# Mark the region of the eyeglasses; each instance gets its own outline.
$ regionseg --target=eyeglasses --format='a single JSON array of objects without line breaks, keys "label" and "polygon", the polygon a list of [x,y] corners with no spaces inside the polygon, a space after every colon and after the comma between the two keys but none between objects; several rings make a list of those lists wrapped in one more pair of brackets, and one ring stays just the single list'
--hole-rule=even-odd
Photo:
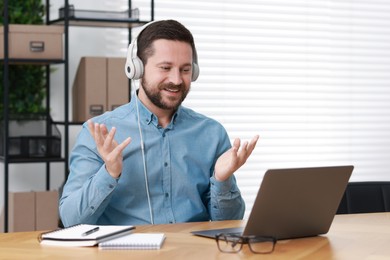
[{"label": "eyeglasses", "polygon": [[249,248],[250,248],[251,252],[258,254],[264,254],[273,253],[276,242],[276,240],[274,237],[262,236],[241,236],[234,234],[219,234],[215,236],[218,248],[221,252],[228,253],[238,253],[242,248],[244,244],[248,244]]}]

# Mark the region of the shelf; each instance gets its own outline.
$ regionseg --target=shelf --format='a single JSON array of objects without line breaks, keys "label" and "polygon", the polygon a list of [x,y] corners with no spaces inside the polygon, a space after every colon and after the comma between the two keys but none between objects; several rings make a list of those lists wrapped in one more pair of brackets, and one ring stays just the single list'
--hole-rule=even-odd
[{"label": "shelf", "polygon": [[[23,59],[15,58],[11,58],[7,60],[9,64],[36,64],[41,65],[56,64],[60,64],[65,63],[65,60],[61,59]],[[0,59],[0,62],[4,62],[4,59]]]},{"label": "shelf", "polygon": [[[52,162],[64,162],[67,160],[64,158],[57,158],[55,157],[51,158],[46,158],[37,157],[33,158],[8,158],[8,163],[33,163]],[[4,162],[4,156],[0,156],[0,162]]]},{"label": "shelf", "polygon": [[[69,23],[69,26],[73,26],[94,27],[101,27],[124,28],[132,28],[136,27],[141,26],[149,22],[150,21],[143,21],[131,19],[113,19],[91,18],[77,18],[69,17],[68,19]],[[50,21],[49,24],[62,25],[65,23],[65,19],[61,18],[62,19],[58,19]]]},{"label": "shelf", "polygon": [[[50,69],[49,65],[60,64],[64,64],[64,119],[57,121],[46,121],[52,125],[60,125],[64,128],[63,143],[63,147],[60,154],[54,154],[59,157],[28,157],[23,154],[23,158],[9,155],[9,143],[5,142],[4,147],[8,146],[3,155],[0,155],[0,163],[4,163],[4,232],[8,232],[8,213],[9,207],[8,202],[9,180],[9,164],[32,163],[46,163],[46,190],[50,190],[50,163],[62,162],[65,166],[65,179],[67,179],[69,172],[68,164],[69,154],[69,126],[80,126],[85,122],[69,122],[69,44],[69,33],[68,29],[70,26],[89,27],[114,28],[125,28],[129,30],[129,41],[131,41],[131,29],[142,26],[154,20],[154,0],[151,0],[151,7],[150,20],[139,20],[139,13],[114,12],[81,10],[72,10],[68,0],[64,0],[64,5],[67,9],[67,12],[59,13],[58,19],[50,19],[50,0],[45,0],[46,6],[46,25],[58,25],[63,26],[64,30],[63,40],[64,44],[63,52],[64,56],[56,56],[58,59],[40,59],[10,58],[9,54],[3,53],[8,59],[0,58],[0,65],[4,67],[4,77],[9,77],[8,69],[10,65],[17,64],[47,65],[47,69]],[[8,11],[8,4],[9,0],[4,0],[4,10],[3,19],[4,26],[9,26]],[[9,92],[9,84],[8,80],[4,80],[4,84],[3,93],[5,97]],[[7,29],[8,34],[4,36],[4,49],[7,45],[9,51],[9,32]],[[51,90],[49,73],[47,73],[46,82],[47,80],[47,93]],[[48,95],[46,102],[48,110],[50,114],[50,95]],[[7,115],[5,124],[5,128],[9,129],[9,114],[4,114]],[[8,129],[5,132],[5,138],[10,138],[10,133]],[[129,0],[129,10],[131,10],[131,0]],[[9,113],[8,109],[4,109],[5,113]],[[8,101],[4,103],[9,107]]]},{"label": "shelf", "polygon": [[66,125],[64,124],[71,125],[80,125],[80,126],[84,124],[84,122],[66,122],[66,123],[63,121],[53,121],[52,124],[61,125]]}]

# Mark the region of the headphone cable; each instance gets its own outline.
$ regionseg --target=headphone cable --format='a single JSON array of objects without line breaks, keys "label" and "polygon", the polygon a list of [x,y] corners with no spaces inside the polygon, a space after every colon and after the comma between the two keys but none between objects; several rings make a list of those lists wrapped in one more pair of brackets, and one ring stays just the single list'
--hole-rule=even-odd
[{"label": "headphone cable", "polygon": [[131,81],[131,87],[134,89],[133,94],[133,98],[135,98],[137,115],[137,120],[140,137],[140,143],[142,154],[143,167],[144,171],[145,184],[148,202],[149,209],[150,219],[151,224],[154,224],[153,212],[152,211],[151,201],[149,189],[147,173],[146,164],[145,151],[143,138],[142,129],[141,131],[140,116],[138,102],[138,98],[136,92],[135,81],[133,78]]}]

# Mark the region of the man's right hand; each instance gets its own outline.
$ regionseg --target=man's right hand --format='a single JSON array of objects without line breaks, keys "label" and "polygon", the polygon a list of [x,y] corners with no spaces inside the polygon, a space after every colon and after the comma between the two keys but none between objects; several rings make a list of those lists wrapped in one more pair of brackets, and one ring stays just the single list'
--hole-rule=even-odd
[{"label": "man's right hand", "polygon": [[114,139],[116,128],[112,127],[108,133],[107,127],[103,124],[93,123],[92,120],[88,120],[88,124],[91,134],[94,139],[99,153],[106,165],[106,169],[113,178],[117,178],[121,175],[123,164],[123,158],[122,153],[123,151],[131,141],[130,137],[126,138],[123,142],[119,144]]}]

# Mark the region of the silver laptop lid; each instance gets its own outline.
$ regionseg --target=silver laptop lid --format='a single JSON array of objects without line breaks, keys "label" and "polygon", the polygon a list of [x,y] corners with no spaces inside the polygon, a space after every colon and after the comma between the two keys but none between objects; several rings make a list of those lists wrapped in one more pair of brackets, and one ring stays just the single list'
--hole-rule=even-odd
[{"label": "silver laptop lid", "polygon": [[330,227],[339,205],[353,170],[353,166],[332,166],[328,167],[299,168],[287,169],[271,169],[266,172],[263,179],[249,218],[242,235],[257,235],[272,236],[278,239],[296,238],[301,237],[314,236],[327,233]]}]

